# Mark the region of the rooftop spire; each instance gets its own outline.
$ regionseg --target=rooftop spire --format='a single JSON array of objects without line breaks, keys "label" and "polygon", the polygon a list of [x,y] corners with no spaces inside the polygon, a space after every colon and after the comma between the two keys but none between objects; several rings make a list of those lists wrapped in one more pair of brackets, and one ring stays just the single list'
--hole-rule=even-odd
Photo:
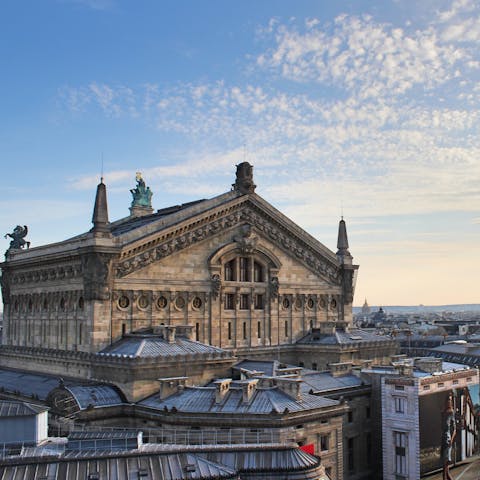
[{"label": "rooftop spire", "polygon": [[96,194],[93,214],[92,218],[93,228],[90,230],[95,233],[105,233],[109,231],[108,208],[107,202],[106,187],[103,182],[103,178],[102,176],[99,185],[98,183]]},{"label": "rooftop spire", "polygon": [[341,221],[340,219],[339,225],[337,245],[338,250],[336,255],[343,258],[346,257],[352,257],[348,249],[349,248],[347,235],[346,224],[342,216]]}]

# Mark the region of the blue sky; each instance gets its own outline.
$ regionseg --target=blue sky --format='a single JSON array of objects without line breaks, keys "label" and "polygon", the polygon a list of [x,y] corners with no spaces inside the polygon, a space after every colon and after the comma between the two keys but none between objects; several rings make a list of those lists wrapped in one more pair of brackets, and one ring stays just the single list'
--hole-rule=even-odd
[{"label": "blue sky", "polygon": [[[43,0],[19,1],[5,0],[0,18],[0,157],[2,163],[0,221],[5,234],[18,224],[28,224],[32,246],[61,240],[89,229],[94,195],[103,157],[111,220],[127,215],[136,171],[141,171],[154,193],[153,202],[155,209],[222,193],[233,183],[235,164],[245,159],[253,164],[258,193],[333,250],[342,207],[349,231],[350,249],[360,267],[355,303],[390,304],[479,303],[477,273],[480,268],[480,116],[480,2],[471,0],[335,1],[201,1]],[[0,247],[6,250],[9,242],[2,237]]]}]

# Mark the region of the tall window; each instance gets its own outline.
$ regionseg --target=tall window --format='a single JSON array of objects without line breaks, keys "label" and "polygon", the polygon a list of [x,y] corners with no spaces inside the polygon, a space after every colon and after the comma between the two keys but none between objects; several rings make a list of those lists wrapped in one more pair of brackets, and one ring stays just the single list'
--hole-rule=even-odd
[{"label": "tall window", "polygon": [[232,338],[232,327],[231,329],[232,325],[231,322],[228,322],[228,340],[231,340]]},{"label": "tall window", "polygon": [[224,271],[224,277],[225,281],[234,281],[236,276],[235,273],[235,259],[234,259],[226,263],[225,262]]},{"label": "tall window", "polygon": [[261,310],[265,307],[264,306],[263,294],[255,294],[254,299],[254,308],[258,310]]},{"label": "tall window", "polygon": [[240,272],[239,281],[244,282],[249,282],[250,280],[250,274],[249,267],[250,265],[249,258],[245,257],[240,257],[239,261],[240,265]]},{"label": "tall window", "polygon": [[247,339],[247,326],[246,322],[243,322],[243,339]]},{"label": "tall window", "polygon": [[252,282],[266,282],[266,268],[259,262],[250,257],[238,257],[226,262],[223,267],[224,271],[223,277],[225,281]]},{"label": "tall window", "polygon": [[349,438],[347,442],[347,448],[348,464],[348,468],[349,472],[353,472],[355,468],[354,457],[354,438]]},{"label": "tall window", "polygon": [[261,338],[261,322],[259,321],[257,321],[257,337],[260,338]]},{"label": "tall window", "polygon": [[397,413],[404,414],[406,409],[406,399],[403,397],[394,397],[394,401],[395,411]]},{"label": "tall window", "polygon": [[254,282],[262,282],[264,281],[263,276],[263,269],[262,265],[257,262],[254,262]]},{"label": "tall window", "polygon": [[243,310],[247,310],[250,308],[249,295],[250,294],[241,294],[240,297],[240,309]]},{"label": "tall window", "polygon": [[234,310],[235,308],[235,295],[233,294],[225,294],[225,310]]},{"label": "tall window", "polygon": [[320,436],[320,449],[321,451],[325,451],[329,450],[329,434],[325,434]]},{"label": "tall window", "polygon": [[406,456],[407,438],[407,434],[403,432],[394,432],[395,458],[395,473],[398,475],[407,475],[407,460]]}]

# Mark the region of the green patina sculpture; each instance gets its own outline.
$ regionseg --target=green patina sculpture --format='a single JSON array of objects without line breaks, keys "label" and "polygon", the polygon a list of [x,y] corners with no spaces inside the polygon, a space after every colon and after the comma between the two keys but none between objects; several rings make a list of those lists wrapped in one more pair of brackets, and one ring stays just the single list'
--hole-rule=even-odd
[{"label": "green patina sculpture", "polygon": [[136,172],[136,180],[137,184],[135,189],[130,190],[132,194],[133,198],[131,205],[131,207],[146,207],[151,208],[151,200],[153,193],[146,185],[142,177],[140,172]]},{"label": "green patina sculpture", "polygon": [[4,238],[10,237],[12,239],[10,243],[9,249],[21,249],[25,247],[30,248],[30,242],[23,239],[28,233],[28,228],[26,225],[24,226],[17,225],[14,229],[12,233],[7,233]]}]

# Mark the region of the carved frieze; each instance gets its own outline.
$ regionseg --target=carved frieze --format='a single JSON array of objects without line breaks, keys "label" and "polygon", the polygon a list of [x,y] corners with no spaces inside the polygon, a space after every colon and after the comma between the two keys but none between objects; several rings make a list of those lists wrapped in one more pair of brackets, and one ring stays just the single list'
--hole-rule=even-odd
[{"label": "carved frieze", "polygon": [[11,284],[15,285],[34,284],[42,282],[60,280],[79,278],[82,273],[82,268],[81,264],[72,264],[68,265],[49,266],[48,268],[44,268],[28,271],[21,271],[11,274]]},{"label": "carved frieze", "polygon": [[142,251],[142,247],[138,247],[133,250],[125,252],[116,266],[116,277],[123,277],[158,260],[215,235],[223,230],[242,224],[248,229],[248,234],[234,239],[247,250],[255,247],[256,238],[253,234],[253,229],[260,231],[274,244],[290,255],[294,255],[297,260],[303,263],[306,267],[337,285],[341,283],[340,268],[334,263],[320,255],[297,235],[293,233],[270,216],[255,206],[248,204],[239,204],[211,215],[204,222],[196,220],[187,226],[183,226],[177,231],[170,232],[154,241],[148,242],[145,247],[146,250]]},{"label": "carved frieze", "polygon": [[10,273],[4,270],[0,278],[0,283],[2,294],[3,301],[4,305],[6,305],[10,303]]}]

